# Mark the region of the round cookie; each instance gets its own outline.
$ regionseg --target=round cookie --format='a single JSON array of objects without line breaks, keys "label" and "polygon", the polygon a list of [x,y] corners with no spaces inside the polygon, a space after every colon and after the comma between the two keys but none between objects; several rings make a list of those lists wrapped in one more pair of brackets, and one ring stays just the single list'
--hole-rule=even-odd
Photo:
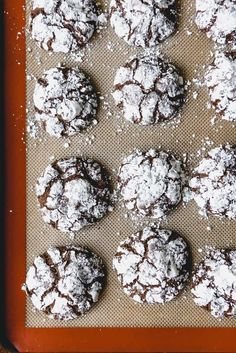
[{"label": "round cookie", "polygon": [[94,160],[77,157],[71,157],[73,158],[57,160],[47,167],[44,173],[38,180],[36,186],[36,191],[43,219],[46,223],[50,224],[55,228],[64,232],[78,231],[85,226],[92,224],[101,219],[109,209],[111,204],[110,199],[111,193],[107,174],[101,165]]},{"label": "round cookie", "polygon": [[158,57],[144,56],[138,58],[134,58],[123,66],[119,68],[116,74],[114,82],[114,90],[113,95],[116,105],[122,108],[125,119],[133,123],[141,125],[153,125],[159,122],[168,121],[174,118],[177,114],[184,101],[185,91],[183,78],[174,66]]},{"label": "round cookie", "polygon": [[32,0],[32,5],[30,27],[32,38],[39,43],[42,48],[48,51],[68,53],[68,52],[75,51],[86,44],[92,36],[97,26],[99,12],[94,0]]},{"label": "round cookie", "polygon": [[178,204],[182,197],[183,180],[184,176],[183,166],[181,161],[177,159],[172,155],[164,152],[163,151],[159,152],[151,148],[148,152],[136,151],[124,159],[119,169],[118,178],[118,189],[124,201],[125,206],[136,216],[148,216],[152,218],[161,218]]},{"label": "round cookie", "polygon": [[204,216],[206,216],[210,213],[216,216],[225,217],[231,219],[236,219],[236,148],[230,145],[227,145],[212,149],[208,154],[207,157],[202,160],[197,168],[194,169],[192,178],[190,181],[190,187],[192,191],[194,199],[200,209],[199,213]]},{"label": "round cookie", "polygon": [[209,249],[205,258],[200,262],[193,275],[191,292],[192,292],[195,304],[208,310],[215,317],[228,317],[236,315],[236,251],[227,249]]},{"label": "round cookie", "polygon": [[236,52],[216,52],[214,61],[208,69],[205,80],[208,89],[212,104],[216,110],[216,112],[220,114],[224,120],[232,121],[236,121]]},{"label": "round cookie", "polygon": [[219,44],[236,44],[236,20],[235,22],[236,14],[236,0],[196,0],[196,16],[195,21],[199,29],[206,32],[207,36]]},{"label": "round cookie", "polygon": [[140,303],[146,303],[150,304],[167,302],[175,298],[185,286],[188,279],[191,267],[191,259],[189,246],[183,238],[173,231],[167,230],[159,230],[154,227],[146,227],[141,231],[129,237],[119,245],[117,252],[113,260],[113,267],[116,272],[122,288],[124,292],[134,300]]},{"label": "round cookie", "polygon": [[110,7],[110,19],[111,25],[117,35],[124,40],[130,45],[141,47],[150,47],[155,46],[162,42],[176,31],[178,15],[176,5],[176,0],[154,0],[156,1],[148,0],[144,1],[140,0],[111,0]]},{"label": "round cookie", "polygon": [[35,107],[35,119],[40,122],[41,122],[44,128],[50,135],[58,137],[65,136],[70,136],[82,131],[95,122],[98,104],[97,96],[89,79],[80,70],[64,67],[57,67],[45,71],[41,78],[37,81],[34,92],[33,99]]},{"label": "round cookie", "polygon": [[88,311],[94,303],[98,301],[100,293],[105,285],[105,267],[100,257],[89,250],[81,247],[71,246],[52,247],[42,255],[35,258],[33,265],[29,268],[26,278],[26,282],[23,288],[29,296],[35,308],[45,313],[51,318],[59,320],[69,320],[74,319]]}]

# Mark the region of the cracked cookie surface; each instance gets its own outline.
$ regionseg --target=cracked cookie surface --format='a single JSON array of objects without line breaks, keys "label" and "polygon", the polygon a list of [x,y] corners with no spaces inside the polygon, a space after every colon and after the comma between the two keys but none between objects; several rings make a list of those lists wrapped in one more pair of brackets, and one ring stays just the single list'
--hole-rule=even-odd
[{"label": "cracked cookie surface", "polygon": [[220,114],[224,120],[232,121],[236,121],[236,52],[216,52],[214,62],[208,69],[205,80],[213,107],[217,110],[215,111]]},{"label": "cracked cookie surface", "polygon": [[48,51],[68,53],[69,52],[78,50],[80,47],[85,45],[92,36],[96,28],[98,20],[99,11],[94,0],[32,0],[32,6],[30,26],[32,38],[39,43],[42,48]]},{"label": "cracked cookie surface", "polygon": [[83,131],[96,121],[96,116],[98,105],[97,96],[89,79],[84,74],[82,71],[64,67],[57,67],[45,71],[41,78],[39,78],[35,86],[33,98],[35,109],[35,119],[41,123],[43,127],[50,135],[55,137],[70,136]]},{"label": "cracked cookie surface", "polygon": [[184,101],[185,91],[183,78],[174,66],[158,57],[144,56],[134,58],[123,66],[119,68],[115,76],[113,97],[117,106],[122,109],[126,120],[133,123],[141,125],[153,125],[159,122],[168,121],[174,118],[178,113]]},{"label": "cracked cookie surface", "polygon": [[60,247],[53,247],[43,254],[35,258],[33,265],[29,268],[26,278],[26,282],[23,288],[29,296],[35,308],[45,313],[51,318],[59,320],[69,320],[74,319],[88,311],[94,303],[98,301],[100,293],[104,287],[105,281],[105,267],[100,257],[89,250],[81,247],[71,246],[62,246]]},{"label": "cracked cookie surface", "polygon": [[180,201],[182,197],[182,193],[184,174],[182,162],[174,157],[173,155],[161,151],[159,152],[151,148],[148,152],[143,152],[138,150],[126,157],[123,161],[119,169],[118,176],[118,189],[128,210],[133,214],[137,216],[148,216],[152,218],[161,218],[177,205]]},{"label": "cracked cookie surface", "polygon": [[213,249],[208,249],[207,254],[197,267],[193,274],[192,283],[192,288],[191,290],[195,304],[208,310],[215,317],[228,317],[236,315],[236,251],[227,249]]},{"label": "cracked cookie surface", "polygon": [[94,160],[76,157],[58,160],[48,166],[42,176],[38,180],[36,186],[36,194],[38,198],[41,213],[44,221],[60,231],[67,232],[79,231],[83,227],[94,223],[102,218],[106,214],[109,209],[111,204],[110,199],[111,195],[108,177],[103,167]]},{"label": "cracked cookie surface", "polygon": [[231,219],[236,219],[236,195],[235,191],[236,189],[236,146],[226,145],[212,149],[204,159],[199,163],[198,167],[194,169],[192,178],[190,181],[190,187],[193,193],[193,197],[199,208],[199,213],[205,217],[209,214],[212,214],[216,216],[225,217]]},{"label": "cracked cookie surface", "polygon": [[113,28],[118,36],[126,41],[130,45],[141,47],[151,47],[157,45],[162,42],[176,31],[178,16],[176,6],[176,0],[119,0],[111,0],[110,7],[110,21]]},{"label": "cracked cookie surface", "polygon": [[236,14],[236,0],[196,0],[196,16],[195,21],[199,29],[205,31],[208,37],[212,39],[219,44],[236,44],[236,20],[235,22]]},{"label": "cracked cookie surface", "polygon": [[150,304],[167,302],[175,298],[185,286],[188,279],[191,267],[191,259],[189,247],[185,240],[175,232],[168,230],[159,230],[154,227],[146,227],[141,231],[129,237],[124,241],[120,243],[113,261],[113,267],[116,272],[122,288],[124,292],[134,300],[140,303],[146,303]]}]

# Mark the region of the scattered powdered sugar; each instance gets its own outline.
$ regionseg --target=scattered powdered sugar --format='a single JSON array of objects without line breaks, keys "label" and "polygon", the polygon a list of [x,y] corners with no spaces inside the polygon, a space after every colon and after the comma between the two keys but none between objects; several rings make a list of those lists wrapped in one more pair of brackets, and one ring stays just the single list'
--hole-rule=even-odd
[{"label": "scattered powdered sugar", "polygon": [[213,39],[216,43],[222,44],[231,43],[236,44],[236,2],[233,0],[196,0],[196,16],[195,20],[198,27],[206,32],[208,37]]},{"label": "scattered powdered sugar", "polygon": [[99,11],[94,0],[32,0],[32,6],[30,26],[33,39],[37,41],[43,49],[50,51],[67,53],[69,52],[78,50],[80,47],[85,45],[92,36],[97,26]]},{"label": "scattered powdered sugar", "polygon": [[214,317],[232,316],[236,314],[236,251],[234,250],[222,249],[220,250],[212,248],[207,251],[205,259],[199,264],[193,276],[191,293],[192,291],[194,302],[199,306],[204,307],[209,310]]},{"label": "scattered powdered sugar", "polygon": [[130,45],[142,47],[152,47],[163,41],[175,31],[177,22],[177,17],[176,0],[161,0],[157,1],[147,0],[111,0],[110,5],[110,22],[117,35],[126,41]]},{"label": "scattered powdered sugar", "polygon": [[153,125],[159,122],[167,121],[175,117],[183,103],[185,91],[183,78],[172,64],[166,62],[159,57],[145,54],[139,57],[133,58],[117,71],[114,82],[115,91],[113,93],[114,102],[123,109],[125,119],[131,122],[142,125]]},{"label": "scattered powdered sugar", "polygon": [[113,260],[113,267],[117,274],[123,290],[128,295],[134,300],[140,303],[146,303],[150,304],[167,302],[175,298],[184,287],[189,276],[191,262],[189,248],[184,239],[174,232],[169,230],[158,230],[155,226],[145,228],[141,231],[129,237],[120,244]]},{"label": "scattered powdered sugar", "polygon": [[118,189],[123,199],[126,206],[134,215],[141,216],[149,216],[152,218],[162,218],[168,211],[176,206],[181,201],[184,176],[183,165],[181,161],[177,159],[172,155],[164,152],[159,152],[151,148],[148,152],[136,151],[124,159],[118,173]]},{"label": "scattered powdered sugar", "polygon": [[51,318],[61,320],[69,320],[74,319],[88,311],[94,303],[98,301],[99,295],[104,286],[105,276],[105,270],[102,260],[98,256],[87,249],[73,246],[57,247],[51,248],[44,254],[35,258],[34,263],[29,269],[26,278],[26,282],[23,288],[29,296],[35,308],[46,313]]},{"label": "scattered powdered sugar", "polygon": [[59,230],[65,232],[70,232],[77,231],[87,225],[92,224],[102,218],[109,209],[110,203],[110,189],[107,175],[102,166],[93,160],[76,157],[68,159],[63,159],[56,161],[47,167],[43,175],[38,180],[36,187],[36,194],[38,198],[43,220]]},{"label": "scattered powdered sugar", "polygon": [[88,78],[80,70],[64,67],[57,67],[45,71],[41,78],[39,78],[36,84],[33,97],[36,112],[35,117],[36,121],[41,122],[46,131],[51,135],[57,137],[74,135],[92,125],[96,117],[97,109],[98,105],[97,96]]},{"label": "scattered powdered sugar", "polygon": [[194,169],[192,178],[190,181],[190,186],[192,190],[194,199],[200,209],[200,214],[205,216],[209,213],[219,216],[226,217],[230,219],[236,219],[236,192],[235,194],[236,186],[236,150],[234,146],[226,145],[227,146],[222,146],[212,149],[208,154],[208,156],[201,161],[198,167]]},{"label": "scattered powdered sugar", "polygon": [[205,81],[208,88],[211,100],[213,105],[216,109],[217,113],[221,115],[223,119],[231,121],[236,121],[236,53],[230,52],[226,53],[217,51],[215,55],[215,59],[213,63],[209,68],[206,75]]},{"label": "scattered powdered sugar", "polygon": [[70,146],[70,142],[68,141],[67,143],[67,140],[64,144],[64,148],[69,148]]}]

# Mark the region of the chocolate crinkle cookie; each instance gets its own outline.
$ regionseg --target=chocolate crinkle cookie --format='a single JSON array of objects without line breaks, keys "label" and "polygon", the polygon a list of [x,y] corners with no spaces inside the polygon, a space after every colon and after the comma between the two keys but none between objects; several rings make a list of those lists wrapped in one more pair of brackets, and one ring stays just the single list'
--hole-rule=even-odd
[{"label": "chocolate crinkle cookie", "polygon": [[236,0],[196,0],[196,16],[195,21],[199,29],[200,29],[206,32],[207,36],[219,44],[231,44],[236,45],[236,20],[235,22],[236,14]]},{"label": "chocolate crinkle cookie", "polygon": [[108,177],[102,166],[94,160],[76,157],[58,160],[48,166],[43,174],[38,180],[36,186],[36,195],[37,195],[43,220],[57,229],[64,232],[77,231],[86,226],[94,223],[102,218],[111,207],[110,197],[111,195]]},{"label": "chocolate crinkle cookie", "polygon": [[176,0],[119,0],[111,0],[110,7],[110,21],[113,28],[118,36],[126,41],[130,45],[141,47],[151,47],[157,45],[162,42],[176,31],[178,15],[176,5]]},{"label": "chocolate crinkle cookie", "polygon": [[215,108],[217,113],[222,116],[224,120],[232,121],[236,121],[236,52],[220,52],[216,52],[214,62],[209,67],[207,72],[205,81],[207,86],[212,104]]},{"label": "chocolate crinkle cookie", "polygon": [[195,304],[208,310],[215,317],[228,317],[236,315],[236,251],[227,249],[219,249],[209,248],[207,254],[203,261],[197,267],[193,275],[191,292],[192,292]]},{"label": "chocolate crinkle cookie", "polygon": [[51,135],[57,137],[70,136],[83,131],[96,121],[96,116],[98,104],[97,96],[89,79],[80,70],[64,67],[58,67],[47,70],[37,82],[35,88],[33,98],[35,109],[35,119],[41,123],[46,131]]},{"label": "chocolate crinkle cookie", "polygon": [[173,231],[167,230],[160,230],[152,226],[147,227],[135,234],[130,236],[124,241],[120,243],[113,261],[113,267],[116,272],[122,288],[124,292],[134,300],[140,303],[146,303],[150,304],[167,302],[175,298],[185,286],[188,279],[191,268],[191,258],[189,246],[183,238]]},{"label": "chocolate crinkle cookie", "polygon": [[136,124],[143,125],[153,125],[159,122],[168,121],[174,118],[177,114],[184,101],[185,91],[183,78],[174,66],[158,57],[153,57],[144,55],[138,58],[134,58],[123,66],[119,68],[116,74],[114,82],[114,90],[113,95],[116,105],[120,107],[123,111],[125,119]]},{"label": "chocolate crinkle cookie", "polygon": [[198,166],[194,169],[192,178],[190,181],[190,187],[192,191],[193,197],[197,204],[200,210],[199,213],[204,216],[211,214],[222,217],[226,217],[230,219],[236,219],[236,150],[235,146],[227,145],[212,149],[208,154],[207,157],[202,160]]},{"label": "chocolate crinkle cookie", "polygon": [[123,199],[125,205],[131,213],[137,216],[148,216],[152,218],[161,218],[178,204],[182,197],[182,192],[184,176],[183,165],[181,161],[177,159],[172,155],[161,151],[159,152],[154,149],[151,149],[147,152],[143,152],[138,150],[126,157],[123,161],[119,169],[118,176],[118,189]]},{"label": "chocolate crinkle cookie", "polygon": [[68,52],[75,51],[86,44],[92,36],[96,28],[100,12],[94,0],[33,0],[32,5],[30,26],[32,38],[37,41],[42,48],[48,51],[68,53]]},{"label": "chocolate crinkle cookie", "polygon": [[74,319],[88,311],[94,303],[98,301],[100,293],[105,285],[105,268],[103,262],[100,257],[89,250],[81,247],[71,246],[52,247],[43,254],[35,258],[33,265],[29,268],[23,288],[29,296],[35,308],[45,313],[51,318],[59,320],[69,320]]}]

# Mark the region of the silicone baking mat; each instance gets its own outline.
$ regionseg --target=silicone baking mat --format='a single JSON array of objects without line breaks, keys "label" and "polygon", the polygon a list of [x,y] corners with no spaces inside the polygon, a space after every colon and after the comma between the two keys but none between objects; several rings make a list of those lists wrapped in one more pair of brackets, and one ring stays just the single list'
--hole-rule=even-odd
[{"label": "silicone baking mat", "polygon": [[[45,52],[32,41],[28,32],[26,45],[27,55],[27,95],[28,121],[33,117],[32,96],[35,82],[33,77],[40,77],[45,70],[62,63],[71,67],[79,67],[90,76],[100,96],[100,108],[98,116],[99,123],[86,133],[65,139],[56,139],[44,133],[35,139],[28,135],[27,142],[27,267],[32,264],[34,257],[42,253],[51,246],[73,243],[87,246],[104,258],[108,271],[108,281],[107,286],[98,303],[84,316],[70,322],[59,322],[48,319],[44,314],[34,311],[30,301],[26,300],[26,327],[33,327],[214,327],[236,327],[236,319],[219,320],[214,318],[206,311],[194,305],[188,288],[175,300],[164,305],[140,305],[129,299],[121,290],[112,268],[112,258],[120,241],[142,226],[126,216],[126,210],[118,205],[115,210],[98,223],[79,232],[73,240],[66,234],[53,229],[44,223],[40,215],[34,190],[37,177],[42,173],[47,165],[57,158],[79,155],[89,156],[103,163],[114,177],[123,157],[138,147],[143,150],[154,148],[169,150],[179,156],[186,154],[191,158],[204,150],[225,142],[236,143],[235,129],[232,123],[217,121],[213,126],[211,122],[214,112],[209,108],[208,97],[204,89],[199,90],[194,79],[202,78],[204,74],[204,66],[211,62],[213,46],[206,36],[197,30],[192,20],[194,13],[194,0],[182,0],[180,4],[180,24],[177,33],[159,47],[163,55],[181,69],[186,81],[192,82],[188,89],[188,99],[182,110],[180,122],[168,126],[140,127],[125,123],[122,115],[114,106],[111,95],[113,81],[116,70],[132,55],[142,51],[130,47],[116,36],[109,26],[96,35],[85,50],[79,56],[53,54]],[[185,207],[180,205],[168,218],[168,222],[162,222],[161,226],[176,230],[188,240],[192,249],[194,264],[198,263],[204,254],[205,245],[210,245],[222,247],[236,247],[236,223],[213,218],[202,220],[198,214],[196,205],[192,202]],[[31,1],[27,1],[26,6],[28,20]],[[108,7],[107,3],[103,2],[104,8]]]}]

